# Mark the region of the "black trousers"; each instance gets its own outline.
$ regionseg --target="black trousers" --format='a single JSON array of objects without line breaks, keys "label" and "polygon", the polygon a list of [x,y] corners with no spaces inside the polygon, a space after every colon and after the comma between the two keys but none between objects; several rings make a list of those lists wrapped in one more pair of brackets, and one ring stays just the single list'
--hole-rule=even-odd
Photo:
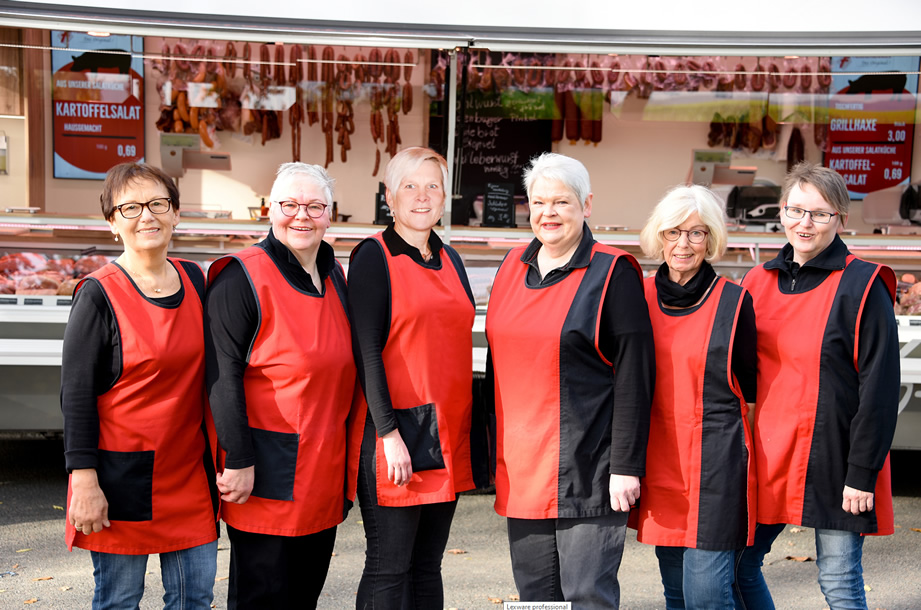
[{"label": "black trousers", "polygon": [[444,594],[441,568],[457,501],[402,507],[384,507],[377,504],[374,452],[374,429],[370,426],[365,432],[359,469],[358,496],[367,544],[365,565],[357,593],[356,607],[360,610],[430,610],[444,607]]},{"label": "black trousers", "polygon": [[235,610],[285,608],[314,609],[325,583],[336,538],[336,526],[307,536],[290,537],[248,532],[236,529],[228,525],[227,529],[231,544],[231,554],[228,599],[228,608]]}]

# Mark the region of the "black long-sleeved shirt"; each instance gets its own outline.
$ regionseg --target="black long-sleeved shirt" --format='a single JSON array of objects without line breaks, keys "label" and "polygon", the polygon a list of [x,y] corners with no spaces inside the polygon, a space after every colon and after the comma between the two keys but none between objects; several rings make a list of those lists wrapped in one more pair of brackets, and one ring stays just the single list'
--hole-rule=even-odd
[{"label": "black long-sleeved shirt", "polygon": [[[214,420],[220,443],[226,453],[224,466],[233,469],[245,468],[255,464],[255,455],[249,428],[243,378],[248,363],[249,351],[260,327],[259,307],[244,268],[238,260],[231,260],[209,286],[205,301],[205,381]],[[311,278],[288,248],[277,239],[270,230],[265,240],[255,245],[265,250],[287,281],[298,290],[319,294]],[[322,284],[336,265],[334,248],[322,241],[317,254],[317,267]]]},{"label": "black long-sleeved shirt", "polygon": [[[601,307],[598,343],[603,356],[614,365],[615,379],[612,431],[612,458],[610,466],[610,474],[641,476],[645,474],[646,452],[649,430],[649,417],[655,382],[655,353],[652,328],[646,303],[643,284],[631,262],[624,256],[616,261]],[[541,276],[537,261],[537,254],[542,244],[535,237],[520,259],[529,265],[526,281],[528,286],[534,287],[559,281],[574,270],[588,266],[594,241],[591,231],[586,225],[579,245],[568,263]],[[490,410],[494,410],[494,382],[491,356],[488,352],[484,396]]]},{"label": "black long-sleeved shirt", "polygon": [[[382,355],[390,330],[391,310],[391,287],[384,253],[377,247],[364,247],[360,244],[353,253],[349,266],[349,305],[353,339],[353,351],[360,381],[364,390],[372,420],[380,437],[397,428]],[[433,256],[428,262],[424,260],[419,250],[405,241],[396,231],[391,223],[382,233],[384,244],[392,256],[408,256],[414,263],[429,269],[440,269],[443,264],[452,265],[451,261],[447,260],[442,241],[434,231],[429,234],[428,244]],[[460,279],[472,301],[472,294],[466,274],[462,273]]]},{"label": "black long-sleeved shirt", "polygon": [[[122,348],[115,316],[99,283],[91,281],[83,283],[74,297],[63,341],[61,377],[61,405],[64,421],[65,464],[68,472],[75,469],[96,468],[98,464],[99,422],[97,398],[112,388],[122,374]],[[174,309],[179,307],[186,297],[183,283],[178,292],[161,298],[148,298],[138,290],[138,297],[164,308]],[[204,279],[201,269],[196,263],[182,260],[181,264],[195,285],[199,294],[204,294]]]}]

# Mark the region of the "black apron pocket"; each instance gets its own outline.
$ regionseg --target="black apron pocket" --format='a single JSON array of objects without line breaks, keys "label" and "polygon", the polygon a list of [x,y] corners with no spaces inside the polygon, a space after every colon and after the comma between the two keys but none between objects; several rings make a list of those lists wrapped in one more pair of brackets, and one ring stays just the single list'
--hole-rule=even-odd
[{"label": "black apron pocket", "polygon": [[105,495],[108,503],[108,519],[115,521],[152,521],[152,485],[155,451],[120,452],[99,449],[97,475],[100,487]]},{"label": "black apron pocket", "polygon": [[418,472],[445,468],[444,460],[439,435],[437,418],[434,403],[423,405],[407,409],[393,409],[401,437],[410,455],[413,471]]},{"label": "black apron pocket", "polygon": [[255,476],[254,485],[251,495],[272,500],[293,501],[293,495],[297,460],[299,437],[298,433],[287,433],[251,428],[252,439],[255,455]]}]

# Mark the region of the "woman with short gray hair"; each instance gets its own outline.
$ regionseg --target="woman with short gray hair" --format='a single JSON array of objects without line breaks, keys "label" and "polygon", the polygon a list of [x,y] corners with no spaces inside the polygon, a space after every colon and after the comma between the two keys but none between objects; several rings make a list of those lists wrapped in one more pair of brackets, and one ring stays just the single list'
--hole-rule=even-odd
[{"label": "woman with short gray hair", "polygon": [[357,467],[357,439],[346,438],[358,421],[352,411],[357,376],[352,355],[345,276],[331,246],[322,239],[330,223],[333,180],[321,166],[299,163],[281,164],[271,191],[269,215],[271,229],[263,241],[213,263],[209,270],[210,285],[205,304],[206,338],[206,385],[224,458],[217,482],[231,546],[228,608],[315,608],[328,572],[337,529],[353,502]]},{"label": "woman with short gray hair", "polygon": [[496,512],[507,517],[513,574],[522,601],[570,601],[575,609],[617,608],[620,595],[617,574],[622,556],[628,511],[638,498],[646,460],[646,442],[655,366],[652,332],[642,290],[642,273],[636,260],[626,252],[596,243],[585,221],[591,214],[593,197],[587,170],[578,160],[548,152],[533,160],[523,179],[529,196],[530,221],[535,237],[530,245],[512,249],[500,266],[491,293],[485,328],[490,348],[486,383],[494,381],[497,434]]}]

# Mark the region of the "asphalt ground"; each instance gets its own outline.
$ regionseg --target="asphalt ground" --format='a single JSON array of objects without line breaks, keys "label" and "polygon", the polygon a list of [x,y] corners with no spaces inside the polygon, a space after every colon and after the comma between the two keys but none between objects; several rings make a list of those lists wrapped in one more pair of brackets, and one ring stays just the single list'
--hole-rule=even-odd
[{"label": "asphalt ground", "polygon": [[[91,607],[93,580],[89,552],[78,549],[68,553],[63,540],[66,481],[60,440],[0,436],[0,608],[83,608]],[[443,565],[446,609],[501,608],[501,601],[514,601],[516,592],[510,568],[505,520],[494,513],[492,495],[463,495],[460,499]],[[921,607],[921,452],[893,452],[896,534],[883,537],[868,537],[864,546],[864,567],[869,609],[916,610]],[[816,580],[814,536],[809,528],[787,527],[766,559],[765,574],[778,609],[820,609],[826,607]],[[364,537],[358,507],[338,529],[335,552],[319,608],[336,609],[353,608],[364,557]],[[638,543],[633,532],[629,530],[620,577],[623,609],[650,609],[665,607],[653,547]],[[220,539],[214,608],[226,608],[229,543],[225,535]],[[158,557],[152,556],[148,564],[147,589],[141,609],[162,608]]]}]

